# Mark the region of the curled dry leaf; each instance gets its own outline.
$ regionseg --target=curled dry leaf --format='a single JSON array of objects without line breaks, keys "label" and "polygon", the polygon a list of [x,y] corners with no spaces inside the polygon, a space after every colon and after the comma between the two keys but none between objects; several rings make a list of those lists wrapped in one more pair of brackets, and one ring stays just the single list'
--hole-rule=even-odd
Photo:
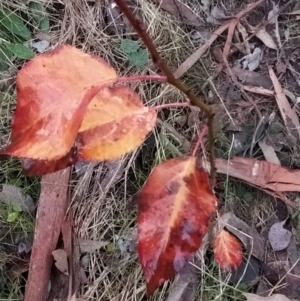
[{"label": "curled dry leaf", "polygon": [[[115,71],[110,65],[100,58],[86,54],[72,46],[64,45],[58,47],[51,51],[37,56],[25,65],[18,73],[16,82],[17,90],[17,105],[12,124],[12,139],[10,144],[0,153],[8,155],[37,160],[58,160],[67,155],[74,143],[86,109],[91,99],[98,93],[100,89],[115,82],[117,75]],[[67,165],[68,157],[61,164]]]},{"label": "curled dry leaf", "polygon": [[214,255],[216,261],[221,268],[228,269],[236,268],[237,267],[241,264],[242,260],[242,248],[240,244],[236,238],[228,232],[224,230],[222,230],[217,236],[214,241],[213,247]]},{"label": "curled dry leaf", "polygon": [[78,139],[79,143],[78,150],[79,158],[85,160],[112,160],[116,159],[139,146],[143,142],[147,135],[153,128],[156,122],[156,111],[143,105],[138,95],[132,89],[125,87],[116,87],[112,88],[104,88],[93,98],[88,107],[79,131]]},{"label": "curled dry leaf", "polygon": [[138,248],[139,258],[143,269],[147,284],[147,290],[148,294],[152,294],[163,282],[171,278],[184,267],[186,262],[190,257],[193,252],[197,251],[200,246],[203,236],[207,233],[209,219],[216,208],[216,199],[210,187],[209,180],[206,172],[201,168],[197,166],[196,157],[182,157],[169,160],[164,162],[155,168],[150,175],[138,198]]}]

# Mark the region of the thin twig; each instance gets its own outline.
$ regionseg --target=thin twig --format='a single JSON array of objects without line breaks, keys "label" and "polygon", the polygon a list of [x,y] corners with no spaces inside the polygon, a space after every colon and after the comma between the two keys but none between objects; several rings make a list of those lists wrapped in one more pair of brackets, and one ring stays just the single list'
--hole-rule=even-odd
[{"label": "thin twig", "polygon": [[151,81],[167,82],[167,78],[166,76],[152,75],[135,75],[137,76],[119,77],[117,78],[117,82],[137,81],[148,80],[146,81]]},{"label": "thin twig", "polygon": [[164,104],[152,107],[156,110],[159,110],[169,108],[175,107],[173,108],[180,107],[188,107],[190,106],[190,102],[185,102],[181,103],[172,103]]},{"label": "thin twig", "polygon": [[210,156],[211,170],[211,183],[213,187],[215,183],[214,143],[214,132],[212,128],[213,124],[213,119],[214,115],[210,106],[207,105],[179,80],[175,78],[174,74],[172,72],[162,59],[159,54],[152,40],[148,34],[146,30],[146,26],[140,21],[135,18],[131,10],[126,3],[125,0],[117,0],[115,1],[121,10],[128,19],[139,35],[148,49],[152,56],[153,61],[161,71],[165,74],[167,78],[167,82],[171,84],[184,93],[188,98],[192,104],[198,107],[205,112],[208,118],[208,124],[210,128],[209,133]]}]

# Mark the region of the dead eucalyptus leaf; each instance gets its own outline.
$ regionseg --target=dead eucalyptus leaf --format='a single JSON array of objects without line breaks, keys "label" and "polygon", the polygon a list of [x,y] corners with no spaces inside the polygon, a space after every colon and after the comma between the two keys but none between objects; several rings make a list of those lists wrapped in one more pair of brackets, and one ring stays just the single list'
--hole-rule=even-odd
[{"label": "dead eucalyptus leaf", "polygon": [[55,261],[55,265],[58,270],[64,274],[68,276],[69,276],[68,267],[68,263],[67,254],[65,250],[61,249],[57,249],[52,252],[53,257]]},{"label": "dead eucalyptus leaf", "polygon": [[273,251],[279,251],[283,250],[287,248],[290,242],[292,235],[292,233],[288,230],[283,227],[286,221],[284,220],[285,221],[278,222],[272,225],[269,231],[268,236],[269,241]]},{"label": "dead eucalyptus leaf", "polygon": [[268,47],[271,49],[277,50],[277,46],[270,34],[264,29],[261,29],[254,35],[258,38]]},{"label": "dead eucalyptus leaf", "polygon": [[268,145],[265,141],[266,140],[261,140],[257,142],[259,143],[258,144],[263,153],[266,160],[267,161],[274,164],[281,165],[280,160],[279,160],[275,151],[272,145]]}]

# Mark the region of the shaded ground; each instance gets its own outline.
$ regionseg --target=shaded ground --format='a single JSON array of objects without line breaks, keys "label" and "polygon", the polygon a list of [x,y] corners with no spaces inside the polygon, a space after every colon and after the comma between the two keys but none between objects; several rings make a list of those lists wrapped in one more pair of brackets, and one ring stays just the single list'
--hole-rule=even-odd
[{"label": "shaded ground", "polygon": [[[135,197],[154,166],[167,159],[188,153],[195,141],[198,130],[205,124],[204,114],[196,110],[168,109],[161,112],[159,125],[139,149],[120,160],[109,163],[78,165],[73,169],[72,186],[72,206],[74,210],[75,230],[80,238],[108,242],[106,246],[96,251],[81,254],[81,264],[90,283],[82,285],[80,293],[87,300],[146,300],[144,280],[135,249],[136,215]],[[217,51],[224,48],[227,37],[227,31],[215,41],[210,49],[181,78],[199,95],[205,94],[208,102],[217,114],[215,125],[217,158],[229,159],[234,155],[267,160],[257,141],[266,141],[275,151],[281,165],[295,169],[299,169],[299,142],[290,136],[280,114],[275,97],[247,92],[250,102],[224,71],[215,76],[219,65]],[[21,1],[4,1],[3,5],[17,12],[23,11],[22,16],[30,25],[34,39],[48,40],[51,48],[60,43],[70,43],[89,53],[97,54],[111,63],[120,75],[139,74],[155,74],[155,68],[150,59],[141,66],[134,66],[130,57],[120,46],[125,39],[138,40],[130,26],[111,2],[89,1],[80,0],[72,2],[50,1],[44,4],[50,20],[50,31],[37,38],[39,30],[35,25],[28,6]],[[287,207],[279,200],[234,178],[218,175],[216,190],[221,212],[232,212],[260,234],[265,242],[263,261],[281,280],[294,264],[297,269],[299,234],[299,213]],[[148,25],[149,32],[162,56],[173,71],[188,57],[209,39],[212,32],[226,21],[226,16],[232,16],[238,13],[246,3],[242,1],[212,2],[206,7],[207,1],[183,1],[185,5],[175,1],[165,1],[170,6],[159,6],[156,2],[132,0],[131,4],[139,18]],[[273,39],[277,50],[271,49],[255,36],[245,43],[241,32],[234,35],[228,60],[232,69],[247,53],[246,44],[250,47],[252,53],[257,46],[263,55],[255,71],[257,75],[269,77],[268,66],[272,66],[283,88],[290,92],[291,105],[298,115],[298,106],[291,101],[300,96],[299,76],[300,72],[299,49],[300,44],[299,14],[291,15],[285,13],[297,10],[296,1],[291,1],[278,18],[278,30],[274,32],[275,24],[263,24],[273,7],[272,1],[267,1],[241,21],[249,36],[262,24]],[[11,222],[7,222],[10,212],[18,209],[1,204],[0,245],[0,300],[21,300],[26,278],[26,268],[30,254],[30,240],[33,236],[35,210],[28,213],[23,211]],[[242,291],[265,294],[272,290],[286,294],[292,298],[299,298],[298,280],[278,283],[278,279],[270,279],[267,268],[261,264],[260,272],[250,276],[246,283],[239,284],[224,277],[210,255],[210,249],[203,262],[200,252],[194,259],[196,279],[194,285],[197,300],[243,300]],[[9,141],[11,117],[15,106],[14,76],[24,60],[13,60],[8,70],[1,72],[0,141],[1,148]],[[39,178],[28,178],[21,174],[21,164],[15,159],[1,160],[0,183],[18,186],[36,202],[39,194]],[[184,96],[168,84],[136,82],[131,84],[147,105],[184,101]],[[286,226],[293,234],[292,242],[287,250],[273,253],[268,243],[268,232],[271,225],[288,217]],[[150,300],[167,300],[170,290],[170,283],[166,283]],[[267,120],[272,112],[276,115],[268,127],[261,127],[260,119],[263,115]],[[240,82],[249,86],[261,86],[261,78],[256,82]],[[227,15],[219,13],[211,19],[214,6]],[[288,196],[296,203],[299,197],[296,192]],[[17,277],[12,276],[9,272],[12,266],[16,269]],[[201,154],[208,156],[206,140]],[[287,1],[277,1],[280,9],[285,7]],[[29,250],[20,249],[20,242],[28,246]],[[272,84],[264,88],[272,90]]]}]

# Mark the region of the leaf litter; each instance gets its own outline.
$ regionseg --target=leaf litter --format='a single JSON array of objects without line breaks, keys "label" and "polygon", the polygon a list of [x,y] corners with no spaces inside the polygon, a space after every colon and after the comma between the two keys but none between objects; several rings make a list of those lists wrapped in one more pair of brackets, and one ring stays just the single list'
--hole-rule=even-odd
[{"label": "leaf litter", "polygon": [[269,231],[268,235],[269,241],[273,250],[276,251],[281,251],[287,248],[290,242],[292,235],[292,233],[288,230],[284,228],[285,223],[286,225],[286,220],[279,222],[272,225]]},{"label": "leaf litter", "polygon": [[[257,85],[258,86],[260,86],[260,82],[258,80]],[[267,89],[271,89],[271,85],[266,88]],[[258,69],[258,74],[261,75],[260,69],[259,71]],[[97,240],[100,242],[105,241],[103,240]],[[266,73],[265,72],[264,76],[268,75]],[[270,90],[269,90],[269,91],[273,92]],[[250,40],[251,42],[251,39]],[[247,180],[246,181],[247,183]]]}]

